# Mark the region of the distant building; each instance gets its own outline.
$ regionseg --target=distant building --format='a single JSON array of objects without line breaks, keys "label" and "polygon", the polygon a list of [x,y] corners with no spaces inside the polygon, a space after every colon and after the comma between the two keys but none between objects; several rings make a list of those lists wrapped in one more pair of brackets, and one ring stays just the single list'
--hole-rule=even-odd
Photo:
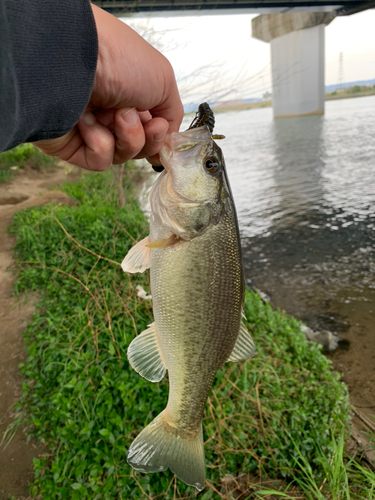
[{"label": "distant building", "polygon": [[263,101],[270,101],[272,98],[272,94],[268,91],[266,91],[263,95],[262,97]]}]

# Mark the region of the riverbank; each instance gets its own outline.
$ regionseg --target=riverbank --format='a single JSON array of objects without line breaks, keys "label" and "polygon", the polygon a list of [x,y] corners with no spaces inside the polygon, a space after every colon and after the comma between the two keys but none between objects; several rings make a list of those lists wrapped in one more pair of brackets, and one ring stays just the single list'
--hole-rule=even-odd
[{"label": "riverbank", "polygon": [[366,86],[356,86],[332,92],[325,94],[325,99],[326,101],[330,100],[343,99],[361,97],[365,97],[375,95],[375,86],[370,87]]},{"label": "riverbank", "polygon": [[[31,492],[46,498],[94,499],[101,495],[107,498],[194,498],[194,491],[175,481],[170,473],[143,475],[133,472],[125,461],[126,451],[135,434],[164,407],[167,399],[167,382],[153,385],[140,378],[128,365],[125,352],[129,342],[152,321],[151,303],[136,296],[137,284],[149,291],[148,277],[143,275],[128,276],[122,273],[119,263],[132,245],[147,234],[147,225],[134,194],[134,171],[128,170],[124,180],[126,203],[123,209],[118,206],[116,185],[111,173],[86,175],[76,183],[63,185],[62,190],[72,201],[73,206],[51,206],[35,208],[16,214],[12,229],[17,238],[16,251],[20,274],[15,286],[17,294],[38,291],[38,309],[25,334],[28,358],[23,367],[24,391],[18,408],[32,434],[47,444],[50,454],[35,460],[35,478]],[[257,491],[258,498],[267,498],[264,485],[283,490],[287,483],[282,478],[306,480],[306,463],[311,469],[311,479],[320,493],[331,487],[332,472],[329,465],[340,457],[339,471],[349,471],[339,447],[343,437],[343,426],[349,419],[348,397],[345,387],[317,346],[306,341],[299,322],[264,303],[258,294],[247,291],[245,311],[249,328],[256,342],[258,353],[254,359],[240,364],[228,364],[219,372],[207,406],[204,422],[205,445],[208,482],[201,498],[229,498],[234,489],[244,497]],[[359,471],[363,488],[371,488],[371,477]],[[297,492],[289,491],[290,498],[301,498],[301,485]]]},{"label": "riverbank", "polygon": [[[363,89],[360,87],[354,88],[345,89],[341,91],[330,92],[325,94],[325,101],[354,98],[359,97],[365,97],[375,95],[375,89],[372,87],[368,89]],[[258,102],[246,103],[232,106],[215,108],[215,114],[229,112],[246,110],[251,109],[258,109],[272,107],[272,101],[262,101]]]}]

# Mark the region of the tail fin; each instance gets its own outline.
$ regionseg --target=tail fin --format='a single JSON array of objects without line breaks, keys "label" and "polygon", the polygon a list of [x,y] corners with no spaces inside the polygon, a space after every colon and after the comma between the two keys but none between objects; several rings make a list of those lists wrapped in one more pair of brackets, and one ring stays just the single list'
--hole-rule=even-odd
[{"label": "tail fin", "polygon": [[202,427],[198,434],[193,438],[185,438],[179,436],[175,429],[171,428],[172,433],[167,431],[168,427],[165,425],[166,419],[164,410],[145,428],[141,432],[133,442],[130,447],[127,457],[128,463],[136,470],[143,472],[159,472],[165,470],[169,467],[176,475],[180,479],[185,483],[189,485],[194,486],[199,490],[204,489],[205,477],[205,466]]}]

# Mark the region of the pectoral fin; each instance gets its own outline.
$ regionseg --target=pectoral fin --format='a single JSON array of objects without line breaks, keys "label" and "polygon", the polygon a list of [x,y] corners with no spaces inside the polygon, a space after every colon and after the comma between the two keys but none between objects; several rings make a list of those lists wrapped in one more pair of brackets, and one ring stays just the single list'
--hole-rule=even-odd
[{"label": "pectoral fin", "polygon": [[154,322],[149,327],[133,340],[129,346],[127,353],[130,364],[134,370],[146,379],[152,382],[157,382],[162,380],[166,372],[166,367],[162,358],[156,333],[156,327]]},{"label": "pectoral fin", "polygon": [[148,236],[142,240],[132,247],[124,259],[121,264],[123,271],[131,273],[141,273],[150,267],[151,257],[151,248],[147,247],[150,243],[150,237]]},{"label": "pectoral fin", "polygon": [[255,354],[256,348],[252,339],[252,338],[245,325],[241,321],[240,329],[238,337],[231,354],[228,359],[228,361],[236,362],[250,358]]}]

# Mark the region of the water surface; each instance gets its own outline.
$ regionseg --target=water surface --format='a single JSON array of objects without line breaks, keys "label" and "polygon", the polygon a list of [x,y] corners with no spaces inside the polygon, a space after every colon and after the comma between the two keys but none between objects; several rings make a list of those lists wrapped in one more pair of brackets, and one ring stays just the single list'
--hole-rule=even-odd
[{"label": "water surface", "polygon": [[333,331],[350,343],[349,351],[336,351],[332,357],[336,367],[343,372],[355,398],[375,404],[375,211],[375,96],[326,102],[326,115],[273,120],[271,108],[217,115],[215,132],[224,134],[227,138],[219,144],[223,150],[237,208],[242,239],[246,277],[260,289],[268,294],[275,304],[302,319],[313,328]]}]

